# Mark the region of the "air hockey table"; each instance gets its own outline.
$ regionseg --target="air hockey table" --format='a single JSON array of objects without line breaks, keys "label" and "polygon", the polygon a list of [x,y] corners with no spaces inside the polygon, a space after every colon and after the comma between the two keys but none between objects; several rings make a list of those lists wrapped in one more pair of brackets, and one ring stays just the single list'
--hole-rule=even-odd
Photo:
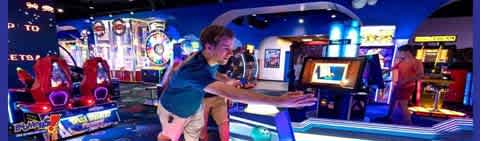
[{"label": "air hockey table", "polygon": [[288,110],[271,106],[261,105],[249,105],[242,111],[230,112],[230,133],[232,141],[331,141],[376,141],[380,140],[405,141],[449,140],[471,140],[471,135],[473,131],[473,123],[472,119],[464,118],[458,118],[452,119],[436,124],[431,127],[424,127],[406,126],[389,124],[371,123],[366,122],[315,118],[310,118],[302,122],[290,122]]}]

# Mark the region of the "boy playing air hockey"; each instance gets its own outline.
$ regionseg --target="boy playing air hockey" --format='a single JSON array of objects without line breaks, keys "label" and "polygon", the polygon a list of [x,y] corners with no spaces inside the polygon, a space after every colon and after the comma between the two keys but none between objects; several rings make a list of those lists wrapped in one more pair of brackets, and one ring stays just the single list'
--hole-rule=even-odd
[{"label": "boy playing air hockey", "polygon": [[270,104],[280,107],[297,107],[310,106],[314,104],[317,99],[311,94],[304,95],[302,92],[289,92],[281,96],[269,96],[252,92],[235,87],[236,84],[239,84],[238,80],[222,81],[216,79],[217,66],[225,64],[232,55],[233,41],[234,36],[232,31],[222,26],[211,25],[202,30],[200,37],[201,45],[203,46],[202,51],[186,59],[173,74],[170,79],[167,86],[161,95],[157,111],[162,127],[162,132],[156,137],[160,141],[169,141],[167,140],[177,141],[183,132],[186,141],[198,141],[201,129],[204,125],[202,102],[205,92],[246,103]]}]

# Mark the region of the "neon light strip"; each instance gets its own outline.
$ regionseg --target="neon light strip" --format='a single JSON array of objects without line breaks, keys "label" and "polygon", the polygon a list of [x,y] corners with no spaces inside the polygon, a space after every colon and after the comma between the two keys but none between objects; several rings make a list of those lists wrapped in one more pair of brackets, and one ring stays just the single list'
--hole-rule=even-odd
[{"label": "neon light strip", "polygon": [[471,100],[471,88],[472,78],[472,74],[470,71],[467,75],[466,81],[465,85],[466,84],[464,91],[464,95],[463,104],[466,105],[471,105],[470,100],[471,102],[470,98]]},{"label": "neon light strip", "polygon": [[419,135],[418,134],[435,136],[446,131],[450,131],[462,129],[466,129],[470,130],[473,129],[473,123],[472,119],[453,119],[437,124],[430,128],[424,127],[412,127],[406,126],[392,125],[373,123],[367,123],[348,121],[335,120],[323,119],[307,119],[309,120],[299,123],[292,123],[295,129],[302,131],[306,131],[315,126],[318,127],[323,128],[327,127],[328,128],[340,129],[337,127],[343,128],[343,130],[347,130],[351,131],[353,129],[358,129],[354,131],[381,134],[402,135],[398,133]]},{"label": "neon light strip", "polygon": [[369,141],[371,140],[356,139],[352,138],[338,137],[332,136],[320,135],[304,133],[300,133],[296,132],[295,134],[294,132],[295,140],[302,141],[311,141],[312,139],[317,140],[337,141]]},{"label": "neon light strip", "polygon": [[[387,104],[390,104],[391,96],[391,94],[393,90],[393,82],[391,81],[389,85],[390,85],[388,93]],[[392,68],[395,63],[396,57],[398,46],[399,45],[395,44],[393,55],[392,62],[391,62],[392,64],[390,65]],[[393,72],[389,72],[390,78],[393,78]]]},{"label": "neon light strip", "polygon": [[243,64],[243,71],[242,78],[245,78],[246,72],[247,63],[246,62],[243,54],[241,54],[241,56]]},{"label": "neon light strip", "polygon": [[7,95],[8,93],[7,98],[8,111],[9,121],[11,123],[13,123],[13,115],[12,114],[10,104],[11,106],[10,98],[10,94],[8,91]]},{"label": "neon light strip", "polygon": [[256,69],[255,74],[255,79],[258,79],[259,67],[258,59],[256,55],[257,54],[253,55],[255,60],[254,61],[256,62],[254,62],[256,66],[256,68],[255,71]]},{"label": "neon light strip", "polygon": [[[472,119],[453,119],[437,124],[430,128],[426,127],[414,127],[397,125],[393,125],[373,123],[369,123],[349,121],[338,120],[322,119],[309,119],[305,121],[300,123],[292,123],[293,128],[294,126],[294,131],[301,132],[305,132],[314,127],[323,128],[332,128],[336,130],[354,131],[368,133],[388,135],[395,136],[401,136],[414,138],[418,138],[431,139],[435,137],[443,134],[446,132],[453,132],[459,130],[473,130],[473,123]],[[234,116],[231,116],[231,119],[237,120],[243,122],[275,130],[275,127],[254,121]]]}]

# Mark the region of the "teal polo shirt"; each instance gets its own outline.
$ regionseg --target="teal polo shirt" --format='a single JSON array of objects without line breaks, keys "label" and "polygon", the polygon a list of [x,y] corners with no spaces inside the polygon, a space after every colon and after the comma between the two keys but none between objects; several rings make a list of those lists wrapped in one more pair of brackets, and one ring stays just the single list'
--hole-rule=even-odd
[{"label": "teal polo shirt", "polygon": [[210,66],[205,58],[201,53],[197,53],[194,57],[180,67],[173,75],[166,89],[160,98],[160,102],[165,109],[171,113],[183,118],[186,118],[194,114],[198,109],[201,106],[205,93],[203,89],[208,85],[216,81],[215,76],[217,72],[217,65],[213,66]]}]

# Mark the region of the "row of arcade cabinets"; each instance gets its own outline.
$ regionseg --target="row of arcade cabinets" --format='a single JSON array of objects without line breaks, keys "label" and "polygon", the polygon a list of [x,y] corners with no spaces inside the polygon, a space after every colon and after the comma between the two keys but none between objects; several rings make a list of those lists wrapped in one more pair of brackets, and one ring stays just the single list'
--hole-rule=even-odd
[{"label": "row of arcade cabinets", "polygon": [[79,87],[74,87],[71,76],[72,73],[65,60],[55,55],[51,55],[46,57],[38,59],[33,67],[35,73],[34,77],[21,68],[16,69],[20,80],[26,87],[22,89],[10,89],[8,93],[9,133],[16,135],[17,137],[35,135],[43,137],[47,140],[56,140],[82,134],[96,129],[108,127],[117,124],[119,121],[117,104],[111,100],[111,93],[114,89],[111,82],[111,77],[109,73],[109,66],[106,61],[100,58],[94,58],[87,60],[83,65],[83,77]]},{"label": "row of arcade cabinets", "polygon": [[94,53],[96,57],[101,57],[108,61],[111,66],[113,77],[123,81],[142,81],[142,69],[149,70],[163,71],[172,53],[172,47],[169,43],[169,39],[165,33],[166,25],[165,21],[157,20],[151,20],[129,19],[121,19],[96,21],[93,25],[94,39],[95,42]]},{"label": "row of arcade cabinets", "polygon": [[[456,42],[456,36],[418,36],[414,39],[416,50],[416,54],[415,55],[417,59],[423,62],[425,77],[417,83],[417,89],[413,99],[414,107],[410,107],[411,111],[420,116],[431,116],[443,118],[458,117],[463,117],[467,114],[455,110],[464,105],[464,99],[470,97],[468,86],[469,88],[468,73],[471,72],[471,61],[470,63],[453,58],[456,51],[455,40]],[[468,56],[466,52],[462,52],[459,56]],[[450,109],[451,105],[455,109]],[[443,103],[449,103],[446,105]]]}]

